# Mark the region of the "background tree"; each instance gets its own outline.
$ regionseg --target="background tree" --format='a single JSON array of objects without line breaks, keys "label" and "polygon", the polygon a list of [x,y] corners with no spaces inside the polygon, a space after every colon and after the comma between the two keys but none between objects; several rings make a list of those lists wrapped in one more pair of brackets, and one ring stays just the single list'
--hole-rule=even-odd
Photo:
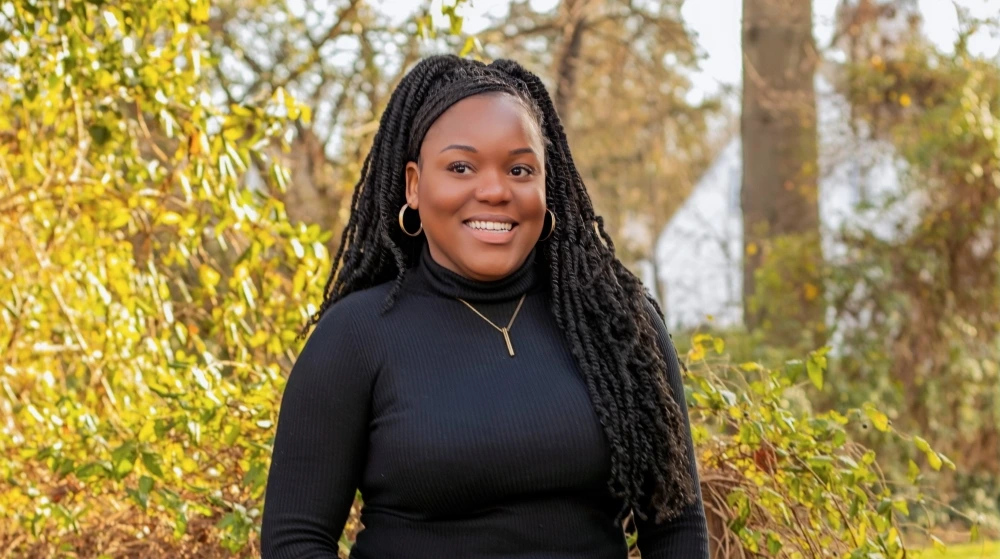
[{"label": "background tree", "polygon": [[743,0],[743,87],[741,123],[743,178],[741,193],[744,237],[744,267],[743,284],[744,320],[749,329],[763,328],[769,335],[768,340],[795,344],[803,341],[814,348],[824,328],[824,309],[820,277],[822,258],[819,231],[819,222],[816,105],[814,77],[819,58],[812,34],[812,0]]},{"label": "background tree", "polygon": [[[849,58],[839,85],[848,95],[867,141],[883,141],[894,147],[901,164],[901,191],[890,197],[869,202],[878,213],[881,229],[894,231],[887,237],[869,223],[842,233],[849,250],[844,258],[832,263],[831,289],[844,339],[839,401],[852,401],[850,386],[865,386],[869,396],[884,402],[894,420],[905,428],[920,430],[932,444],[958,458],[958,472],[941,479],[935,496],[973,517],[981,511],[996,515],[1000,493],[1000,397],[996,389],[1000,378],[1000,265],[1000,159],[996,124],[1000,119],[1000,72],[995,61],[972,56],[966,46],[977,29],[996,29],[997,21],[965,20],[952,54],[940,53],[912,29],[894,37],[877,36],[879,20],[898,17],[906,2],[861,2],[846,15]],[[900,463],[921,459],[902,448],[898,453]],[[954,511],[941,511],[941,519],[955,519]]]}]

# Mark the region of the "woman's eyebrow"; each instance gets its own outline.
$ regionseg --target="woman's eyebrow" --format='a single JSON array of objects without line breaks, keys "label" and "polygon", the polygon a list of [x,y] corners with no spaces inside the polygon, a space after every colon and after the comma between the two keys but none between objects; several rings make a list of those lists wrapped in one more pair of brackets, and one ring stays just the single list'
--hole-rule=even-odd
[{"label": "woman's eyebrow", "polygon": [[455,144],[451,144],[442,149],[440,153],[450,150],[454,149],[468,152],[473,153],[479,153],[474,147],[466,145]]},{"label": "woman's eyebrow", "polygon": [[[442,149],[440,153],[450,150],[456,150],[465,151],[471,153],[478,153],[478,150],[472,146],[457,144],[451,144]],[[513,156],[523,154],[534,154],[534,150],[529,147],[524,147],[510,150],[509,155]]]}]

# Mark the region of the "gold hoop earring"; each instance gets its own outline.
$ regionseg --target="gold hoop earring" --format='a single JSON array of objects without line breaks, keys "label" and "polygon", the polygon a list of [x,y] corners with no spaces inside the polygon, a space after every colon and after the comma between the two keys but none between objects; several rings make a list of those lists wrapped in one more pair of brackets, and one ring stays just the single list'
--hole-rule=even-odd
[{"label": "gold hoop earring", "polygon": [[400,210],[398,220],[399,226],[403,233],[409,236],[414,237],[419,236],[422,231],[422,222],[416,232],[410,233],[406,228],[404,224],[404,215],[405,211],[409,208],[409,204],[405,203]]},{"label": "gold hoop earring", "polygon": [[541,241],[545,241],[549,239],[552,235],[556,227],[556,217],[554,213],[551,209],[546,209],[546,211],[550,217],[550,226],[548,232],[544,237],[539,240]]}]

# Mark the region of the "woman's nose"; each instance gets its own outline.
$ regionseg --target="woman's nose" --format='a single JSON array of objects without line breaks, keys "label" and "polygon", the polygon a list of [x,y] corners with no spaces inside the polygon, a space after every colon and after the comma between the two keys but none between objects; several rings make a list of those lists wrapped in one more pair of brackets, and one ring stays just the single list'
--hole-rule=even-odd
[{"label": "woman's nose", "polygon": [[482,202],[492,204],[498,204],[508,202],[512,199],[512,192],[510,187],[505,182],[502,176],[495,173],[487,173],[483,175],[483,180],[478,186],[476,190],[476,199]]}]

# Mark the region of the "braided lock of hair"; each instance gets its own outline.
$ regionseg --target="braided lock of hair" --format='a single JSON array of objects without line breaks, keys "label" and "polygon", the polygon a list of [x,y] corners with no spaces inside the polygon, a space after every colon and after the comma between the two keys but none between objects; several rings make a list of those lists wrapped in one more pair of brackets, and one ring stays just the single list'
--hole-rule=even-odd
[{"label": "braided lock of hair", "polygon": [[610,492],[624,502],[617,519],[622,520],[631,508],[643,519],[650,510],[660,522],[677,516],[697,495],[687,465],[687,440],[683,414],[665,381],[666,359],[658,350],[657,335],[645,309],[648,300],[660,312],[637,277],[616,259],[612,239],[605,231],[572,158],[567,138],[543,81],[514,61],[500,59],[488,65],[449,54],[422,59],[401,81],[389,100],[352,197],[350,218],[344,230],[324,292],[324,301],[309,323],[312,327],[333,304],[353,292],[391,280],[395,282],[382,311],[391,309],[408,268],[417,263],[423,239],[404,236],[395,225],[398,209],[405,201],[405,164],[417,160],[422,139],[435,120],[457,101],[478,94],[508,94],[521,101],[538,122],[545,142],[546,198],[561,225],[540,248],[548,268],[552,312],[580,368],[611,450]]}]

